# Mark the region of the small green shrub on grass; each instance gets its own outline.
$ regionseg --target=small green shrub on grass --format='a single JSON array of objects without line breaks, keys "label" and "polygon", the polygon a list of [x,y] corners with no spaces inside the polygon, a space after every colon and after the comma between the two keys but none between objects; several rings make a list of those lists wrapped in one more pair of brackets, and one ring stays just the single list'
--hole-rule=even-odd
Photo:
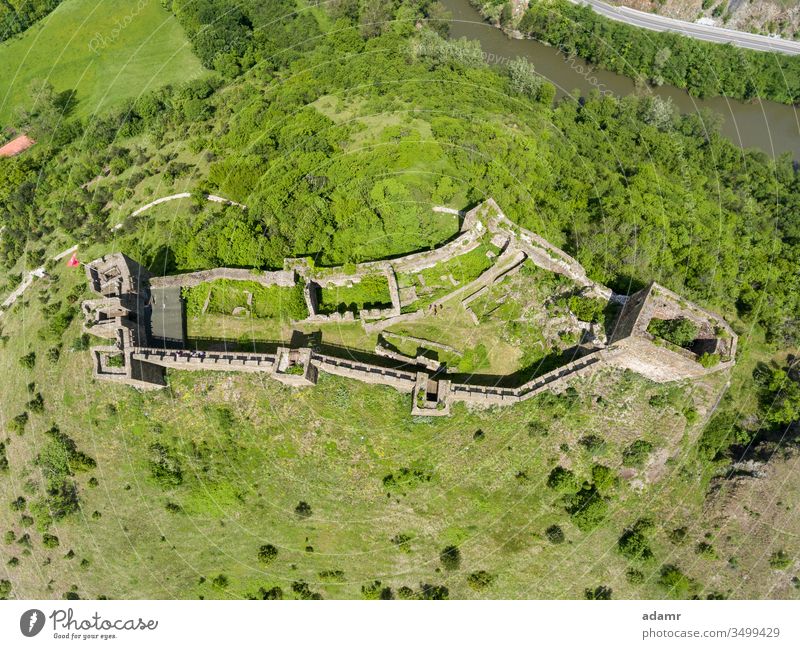
[{"label": "small green shrub on grass", "polygon": [[648,459],[653,449],[653,445],[648,441],[639,439],[635,441],[623,450],[622,457],[622,462],[624,466],[638,468],[642,468]]}]

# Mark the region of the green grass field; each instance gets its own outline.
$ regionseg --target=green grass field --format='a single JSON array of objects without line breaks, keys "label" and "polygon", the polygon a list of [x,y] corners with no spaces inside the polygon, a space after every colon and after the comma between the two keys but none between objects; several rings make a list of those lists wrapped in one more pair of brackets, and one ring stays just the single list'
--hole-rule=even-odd
[{"label": "green grass field", "polygon": [[148,0],[142,4],[120,0],[67,0],[52,13],[19,37],[0,45],[0,59],[3,63],[3,73],[0,77],[0,125],[11,124],[16,107],[26,102],[28,89],[33,79],[47,79],[57,91],[77,89],[77,114],[87,115],[162,85],[181,82],[203,75],[203,69],[191,50],[183,31],[173,16],[162,7],[158,0]]}]

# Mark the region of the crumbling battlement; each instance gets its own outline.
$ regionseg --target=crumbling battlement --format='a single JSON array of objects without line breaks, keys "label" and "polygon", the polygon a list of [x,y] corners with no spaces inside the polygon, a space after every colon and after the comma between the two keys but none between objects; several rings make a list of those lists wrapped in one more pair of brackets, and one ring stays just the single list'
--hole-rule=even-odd
[{"label": "crumbling battlement", "polygon": [[[654,282],[630,297],[614,295],[611,290],[589,279],[579,262],[534,233],[524,230],[510,222],[491,198],[465,214],[460,236],[437,250],[413,254],[397,259],[356,265],[355,272],[346,273],[343,267],[315,273],[304,259],[287,259],[283,271],[255,273],[245,270],[224,268],[153,279],[147,270],[121,253],[108,255],[86,265],[87,281],[98,297],[82,303],[86,332],[113,340],[116,344],[91,348],[95,378],[146,389],[165,387],[167,370],[194,370],[262,372],[292,387],[315,385],[320,371],[374,384],[384,385],[412,395],[412,414],[424,416],[448,415],[452,403],[460,402],[480,406],[511,405],[531,398],[544,390],[560,390],[571,380],[607,366],[630,369],[660,383],[691,378],[730,367],[735,361],[737,338],[730,326],[718,315],[693,304]],[[354,321],[356,313],[319,315],[316,294],[319,285],[356,283],[369,273],[383,273],[388,277],[392,308],[361,311],[362,324],[367,331],[381,330],[394,323],[423,317],[425,310],[403,314],[395,272],[416,272],[475,249],[488,229],[502,252],[494,264],[473,281],[452,291],[439,302],[459,299],[466,309],[474,298],[521,267],[526,258],[548,270],[565,275],[585,289],[585,293],[624,304],[607,344],[578,350],[574,361],[516,387],[489,386],[446,379],[441,366],[424,357],[413,358],[380,348],[373,363],[327,355],[307,347],[278,347],[275,353],[222,352],[160,347],[162,342],[151,334],[150,322],[154,301],[150,290],[176,289],[219,279],[256,281],[266,286],[295,286],[300,276],[311,321]],[[698,334],[690,349],[676,347],[647,331],[652,318],[667,320],[686,318],[696,325]],[[714,354],[717,364],[699,362]],[[401,367],[385,367],[388,358]]]}]

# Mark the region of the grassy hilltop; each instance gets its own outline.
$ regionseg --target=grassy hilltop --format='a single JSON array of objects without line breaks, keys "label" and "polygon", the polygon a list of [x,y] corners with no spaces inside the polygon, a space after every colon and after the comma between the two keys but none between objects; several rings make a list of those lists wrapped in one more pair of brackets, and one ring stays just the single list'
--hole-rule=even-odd
[{"label": "grassy hilltop", "polygon": [[[129,107],[53,120],[56,97],[41,98],[26,125],[52,143],[0,163],[0,294],[4,299],[33,267],[49,269],[0,320],[0,548],[0,597],[237,598],[798,597],[797,457],[800,386],[790,360],[797,350],[800,175],[790,162],[735,148],[695,116],[681,116],[655,98],[570,97],[553,106],[553,91],[524,61],[490,69],[475,43],[445,41],[440,33],[415,27],[420,20],[444,32],[433,2],[347,4],[293,13],[296,2],[275,3],[281,29],[263,30],[270,13],[256,0],[243,0],[230,19],[203,30],[204,9],[224,6],[223,0],[172,3],[207,76],[143,94]],[[259,375],[170,373],[168,390],[149,394],[93,380],[78,304],[89,296],[83,272],[46,260],[77,242],[82,262],[120,250],[160,274],[214,267],[279,268],[287,256],[303,256],[317,268],[396,256],[441,245],[458,232],[457,216],[431,213],[433,204],[462,209],[492,196],[514,220],[576,256],[593,279],[628,294],[653,279],[726,317],[740,335],[734,372],[673,384],[654,384],[631,372],[606,371],[507,409],[471,410],[458,404],[449,418],[411,418],[409,396],[325,374],[312,389],[292,390]],[[474,373],[534,372],[577,339],[568,311],[577,309],[561,279],[527,268],[473,302],[477,325],[457,302],[392,334],[404,353],[414,353],[409,336],[434,340],[448,361]],[[255,292],[251,316],[232,313],[248,303],[244,288],[221,283],[190,293],[189,335],[225,338],[243,347],[292,333],[288,317],[304,308],[295,294],[283,297],[285,309],[266,305],[270,292]],[[456,265],[398,278],[402,287],[430,300],[483,270],[489,245]],[[320,327],[322,339],[367,352],[376,343],[357,323]],[[382,301],[385,287],[377,285],[326,293],[326,307]],[[131,217],[133,211],[152,200],[187,190],[193,195]],[[209,191],[247,204],[248,210],[207,203]],[[160,59],[143,73],[160,80]],[[48,19],[79,3],[69,0]]]},{"label": "grassy hilltop", "polygon": [[0,57],[5,71],[0,79],[0,125],[13,125],[14,110],[27,101],[31,80],[48,80],[58,92],[77,90],[77,115],[88,115],[119,104],[123,99],[134,99],[144,93],[165,84],[183,82],[201,75],[204,71],[192,52],[181,27],[173,16],[156,0],[141,3],[122,0],[65,0],[49,15],[31,27],[21,36],[0,45]]}]

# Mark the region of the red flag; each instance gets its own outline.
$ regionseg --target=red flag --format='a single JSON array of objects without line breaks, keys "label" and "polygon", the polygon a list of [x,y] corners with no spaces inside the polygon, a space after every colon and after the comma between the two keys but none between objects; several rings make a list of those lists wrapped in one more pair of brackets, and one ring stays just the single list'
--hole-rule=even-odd
[{"label": "red flag", "polygon": [[70,259],[68,260],[67,265],[69,267],[78,267],[82,264],[81,263],[77,258],[77,252],[73,252],[73,253]]}]

